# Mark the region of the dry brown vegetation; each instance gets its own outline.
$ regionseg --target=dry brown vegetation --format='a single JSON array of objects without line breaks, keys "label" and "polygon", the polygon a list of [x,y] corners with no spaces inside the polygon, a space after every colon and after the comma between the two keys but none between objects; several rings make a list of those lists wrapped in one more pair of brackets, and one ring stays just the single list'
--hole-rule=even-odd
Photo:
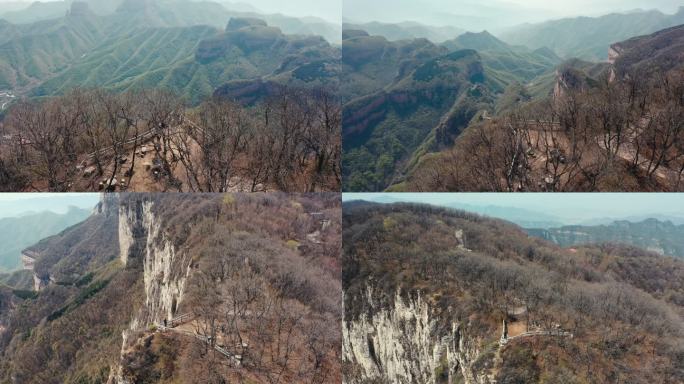
[{"label": "dry brown vegetation", "polygon": [[[131,335],[123,356],[122,375],[133,383],[340,383],[341,321],[341,205],[339,193],[297,194],[271,193],[266,194],[122,194],[120,204],[138,206],[143,201],[151,202],[161,230],[176,249],[188,253],[169,267],[173,275],[183,275],[190,269],[183,299],[178,302],[177,314],[190,313],[194,317],[175,331],[157,331],[153,324],[144,324]],[[118,260],[116,233],[117,215],[111,215],[107,225],[94,225],[92,220],[40,244],[39,270],[57,278],[42,290],[0,316],[7,328],[0,331],[0,382],[103,384],[121,360],[122,332],[131,326],[131,321],[146,304],[143,275],[144,248],[131,254],[125,268]],[[240,357],[240,364],[216,351],[216,345]],[[197,339],[196,335],[212,338],[210,343]],[[110,202],[110,209],[118,213],[118,206]]]},{"label": "dry brown vegetation", "polygon": [[[147,363],[130,365],[126,370],[127,377],[136,382],[156,371],[169,382],[206,383],[250,382],[269,383],[334,383],[340,381],[341,332],[339,326],[342,315],[341,300],[340,263],[341,231],[339,194],[303,195],[273,194],[241,195],[151,195],[167,233],[172,234],[177,247],[192,249],[192,271],[185,296],[177,312],[192,315],[192,320],[178,327],[176,331],[169,331],[157,336],[129,358]],[[171,359],[174,364],[158,364],[162,359],[170,360],[159,350],[154,350],[155,343],[170,343],[179,359]],[[216,351],[213,346],[218,346],[233,356],[240,356],[239,362]],[[193,338],[188,333],[211,339],[209,343]]]},{"label": "dry brown vegetation", "polygon": [[424,160],[409,179],[406,189],[421,191],[532,191],[560,192],[565,191],[678,191],[684,189],[682,178],[684,171],[684,74],[674,71],[667,74],[647,78],[635,72],[620,81],[609,81],[608,77],[591,87],[587,86],[564,90],[552,100],[533,104],[501,117],[472,126],[457,141],[453,149]]},{"label": "dry brown vegetation", "polygon": [[178,96],[159,90],[146,90],[115,94],[102,90],[86,90],[76,89],[64,96],[41,101],[26,102],[13,107],[0,126],[0,190],[7,191],[169,191],[192,192],[263,191],[272,190],[305,192],[338,190],[340,183],[339,165],[340,147],[340,105],[331,94],[323,90],[309,91],[283,90],[280,95],[248,108],[227,100],[214,98],[189,111]]},{"label": "dry brown vegetation", "polygon": [[[618,381],[633,383],[675,383],[684,380],[682,341],[684,337],[682,297],[684,265],[681,260],[664,257],[637,249],[614,246],[581,247],[572,252],[528,236],[518,227],[501,221],[482,218],[472,214],[429,206],[400,204],[382,206],[360,203],[344,209],[343,287],[345,292],[345,320],[353,320],[370,309],[363,299],[367,284],[373,285],[376,292],[382,292],[375,299],[390,307],[397,289],[407,296],[420,295],[430,301],[432,314],[448,334],[452,321],[461,324],[463,334],[470,340],[478,340],[483,351],[481,369],[490,369],[500,383],[613,383]],[[501,350],[500,360],[485,354],[501,335],[501,322],[504,317],[512,322],[521,321],[528,327],[551,330],[557,326],[572,333],[574,338],[536,338],[510,344]],[[454,230],[463,230],[465,245],[470,251],[460,249]],[[512,316],[520,307],[522,315]]]}]

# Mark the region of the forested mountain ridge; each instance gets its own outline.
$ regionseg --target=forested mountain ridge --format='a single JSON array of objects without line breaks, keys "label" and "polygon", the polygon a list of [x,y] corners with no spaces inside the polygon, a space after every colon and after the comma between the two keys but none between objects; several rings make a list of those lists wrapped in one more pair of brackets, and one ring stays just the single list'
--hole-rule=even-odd
[{"label": "forested mountain ridge", "polygon": [[[338,69],[339,52],[321,37],[284,35],[281,30],[270,26],[258,19],[244,19],[232,18],[228,23],[224,32],[205,26],[170,28],[160,28],[133,32],[102,43],[78,63],[33,90],[33,95],[40,96],[64,93],[72,87],[105,87],[120,91],[153,87],[161,87],[182,95],[192,104],[196,104],[212,96],[215,90],[227,83],[237,80],[244,81],[250,79],[257,82],[265,78],[281,85],[304,88],[325,87],[334,88],[334,83],[324,83],[322,79],[333,78]],[[283,72],[295,70],[304,66],[318,64],[324,67],[320,72],[310,71],[308,76],[281,76]]]},{"label": "forested mountain ridge", "polygon": [[650,35],[639,36],[611,45],[608,58],[613,66],[613,73],[619,78],[623,78],[637,72],[643,72],[642,76],[655,76],[660,72],[665,73],[680,70],[684,67],[682,63],[684,56],[684,29],[682,25],[662,30]]},{"label": "forested mountain ridge", "polygon": [[340,381],[339,363],[341,306],[339,274],[340,222],[338,195],[311,195],[123,194],[108,194],[85,224],[43,241],[29,249],[36,258],[34,272],[38,284],[33,292],[13,291],[0,287],[0,381],[18,383],[161,383],[194,382],[199,378],[216,382],[331,383]]},{"label": "forested mountain ridge", "polygon": [[683,380],[682,351],[684,304],[684,262],[634,248],[611,246],[579,247],[570,251],[529,236],[519,227],[502,221],[438,207],[413,204],[377,204],[356,202],[345,203],[343,213],[343,281],[345,308],[343,331],[343,355],[345,382],[352,383],[395,382],[490,384],[495,383],[574,382],[611,383],[618,377],[632,383],[677,382]]},{"label": "forested mountain ridge", "polygon": [[[120,91],[132,88],[158,85],[182,94],[195,103],[211,95],[216,88],[232,79],[260,77],[271,73],[270,62],[276,67],[286,59],[282,56],[272,61],[254,57],[242,58],[251,52],[235,50],[221,63],[224,67],[198,65],[194,56],[202,41],[212,38],[232,19],[240,20],[261,18],[285,32],[271,30],[271,38],[285,39],[285,34],[298,34],[301,42],[309,37],[325,41],[320,35],[335,43],[340,39],[333,28],[316,28],[325,23],[307,19],[301,20],[280,15],[263,15],[228,11],[219,3],[207,2],[144,0],[146,1],[123,1],[113,13],[105,15],[94,14],[86,2],[73,2],[66,16],[27,24],[13,25],[4,21],[0,27],[6,32],[0,40],[0,88],[8,89],[21,96],[46,96],[64,93],[74,86],[87,87],[106,87]],[[324,57],[335,63],[335,51],[328,42],[328,47],[321,46],[321,53],[311,55],[311,60]],[[239,38],[254,42],[256,38],[269,38],[264,30]],[[304,53],[289,51],[286,55],[295,55]]]},{"label": "forested mountain ridge", "polygon": [[684,225],[675,225],[668,221],[661,221],[654,219],[650,219],[640,222],[616,221],[612,224],[597,226],[591,226],[575,225],[544,229],[526,229],[530,234],[555,243],[564,247],[583,245],[607,243],[624,244],[630,245],[664,255],[684,258]]}]

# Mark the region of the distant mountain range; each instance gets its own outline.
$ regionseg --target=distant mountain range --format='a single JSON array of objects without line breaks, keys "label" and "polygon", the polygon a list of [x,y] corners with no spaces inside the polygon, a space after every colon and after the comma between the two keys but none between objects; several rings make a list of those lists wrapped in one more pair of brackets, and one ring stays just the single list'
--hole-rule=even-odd
[{"label": "distant mountain range", "polygon": [[0,252],[0,272],[5,271],[12,271],[21,267],[21,251],[25,248],[36,243],[38,241],[49,236],[55,235],[65,229],[84,220],[90,215],[91,211],[75,207],[71,207],[66,213],[60,214],[48,211],[37,213],[32,213],[12,218],[0,218],[0,243],[2,246]]},{"label": "distant mountain range", "polygon": [[[511,222],[521,227],[533,230],[546,229],[550,230],[560,227],[595,227],[608,225],[618,222],[628,222],[635,223],[655,221],[665,223],[671,223],[676,226],[684,226],[684,217],[656,213],[641,215],[602,217],[581,220],[542,212],[542,209],[536,210],[504,205],[464,203],[458,202],[458,195],[451,201],[445,201],[438,205],[445,207],[478,214]],[[411,203],[411,200],[391,194],[376,194],[372,197],[364,197],[368,203],[392,204],[399,203]],[[363,204],[364,200],[355,200],[356,203]],[[416,203],[426,203],[426,201],[416,201]]]},{"label": "distant mountain range", "polygon": [[345,22],[343,25],[343,30],[363,30],[372,35],[377,35],[382,36],[391,41],[406,40],[417,38],[425,38],[433,42],[438,43],[453,39],[466,31],[455,26],[434,26],[426,25],[414,22],[390,23],[374,22],[361,23]]},{"label": "distant mountain range", "polygon": [[608,49],[611,44],[637,36],[649,34],[673,26],[684,24],[684,5],[675,14],[669,15],[656,10],[645,11],[641,10],[627,13],[616,13],[598,17],[586,17],[568,18],[535,24],[528,24],[508,29],[500,34],[501,39],[511,44],[524,45],[532,49],[550,47],[560,56],[566,58],[580,58],[593,61],[606,61],[608,57]]},{"label": "distant mountain range", "polygon": [[0,219],[7,218],[13,218],[36,214],[47,211],[59,214],[64,214],[72,207],[77,207],[86,210],[90,210],[97,204],[99,197],[97,194],[66,194],[52,195],[48,198],[44,197],[33,197],[29,194],[24,196],[24,198],[19,200],[15,199],[0,199]]},{"label": "distant mountain range", "polygon": [[[684,258],[684,218],[675,216],[659,215],[643,215],[620,218],[600,218],[588,220],[584,224],[572,225],[562,225],[564,219],[532,210],[505,206],[468,204],[452,202],[442,205],[446,207],[478,214],[511,222],[523,228],[531,236],[543,239],[554,243],[562,247],[567,247],[604,244],[616,244],[632,246],[667,256]],[[367,201],[349,201],[344,203],[346,207],[369,206],[379,203],[386,204],[409,203],[405,199],[393,197],[389,195],[380,195]]]},{"label": "distant mountain range", "polygon": [[[339,28],[320,20],[311,18],[299,19],[278,15],[261,15],[229,11],[218,3],[169,0],[126,0],[111,14],[104,16],[96,14],[90,3],[74,2],[66,15],[59,18],[18,25],[0,21],[0,30],[4,31],[0,38],[0,89],[14,89],[16,93],[35,97],[60,94],[74,87],[105,87],[119,91],[143,87],[163,87],[177,92],[194,104],[212,95],[217,88],[234,80],[252,80],[281,83],[301,87],[321,86],[324,81],[335,77],[339,64],[339,50],[328,41],[339,40]],[[334,82],[325,81],[326,85],[334,86]]]},{"label": "distant mountain range", "polygon": [[664,255],[684,258],[684,225],[676,225],[669,221],[662,221],[655,219],[648,219],[640,222],[618,221],[606,225],[592,226],[584,226],[578,225],[544,229],[526,229],[529,234],[555,243],[564,247],[593,244],[610,243],[627,244],[658,253]]}]

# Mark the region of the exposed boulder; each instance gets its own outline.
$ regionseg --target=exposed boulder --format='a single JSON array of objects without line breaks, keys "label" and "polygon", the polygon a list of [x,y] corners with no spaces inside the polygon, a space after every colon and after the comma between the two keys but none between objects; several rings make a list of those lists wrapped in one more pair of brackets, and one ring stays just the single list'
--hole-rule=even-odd
[{"label": "exposed boulder", "polygon": [[554,98],[560,98],[564,96],[568,90],[584,90],[588,88],[587,76],[580,71],[572,68],[566,68],[555,71],[557,80],[554,89]]}]

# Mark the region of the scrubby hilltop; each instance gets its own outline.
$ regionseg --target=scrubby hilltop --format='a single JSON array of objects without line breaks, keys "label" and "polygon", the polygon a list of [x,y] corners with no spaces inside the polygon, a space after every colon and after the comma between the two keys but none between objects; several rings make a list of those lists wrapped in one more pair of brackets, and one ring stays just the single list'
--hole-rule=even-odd
[{"label": "scrubby hilltop", "polygon": [[331,195],[154,195],[134,194],[130,195],[107,195],[92,216],[82,225],[45,240],[25,251],[35,257],[36,291],[13,291],[0,287],[0,382],[25,383],[175,383],[216,382],[332,383],[341,381],[339,364],[341,307],[339,196]]},{"label": "scrubby hilltop", "polygon": [[515,225],[464,212],[429,206],[404,204],[382,205],[356,202],[344,205],[343,270],[344,305],[343,354],[345,383],[464,383],[471,384],[514,383],[611,383],[617,380],[633,383],[674,383],[684,381],[683,350],[684,330],[684,262],[637,249],[617,246],[580,247],[569,251],[530,236]]}]

